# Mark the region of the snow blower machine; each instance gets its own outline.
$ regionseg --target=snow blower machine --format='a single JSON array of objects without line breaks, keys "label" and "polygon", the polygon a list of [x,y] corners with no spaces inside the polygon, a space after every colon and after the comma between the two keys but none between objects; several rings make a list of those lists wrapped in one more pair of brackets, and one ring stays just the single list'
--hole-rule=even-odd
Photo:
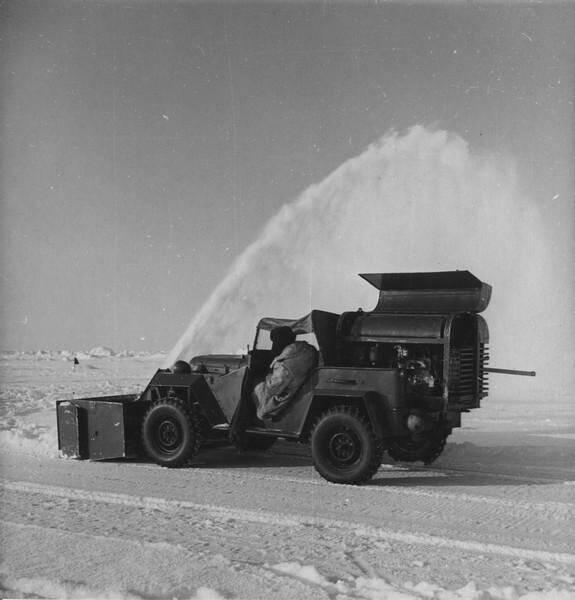
[{"label": "snow blower machine", "polygon": [[[315,469],[323,478],[336,483],[360,484],[373,478],[385,452],[395,461],[432,463],[441,453],[452,430],[461,426],[461,414],[478,408],[488,392],[488,372],[533,376],[535,372],[487,367],[489,334],[486,322],[479,314],[488,306],[492,288],[467,271],[364,274],[360,276],[379,290],[379,301],[372,311],[357,310],[338,314],[316,309],[301,319],[262,318],[257,325],[253,347],[244,355],[200,355],[158,371],[140,394],[56,401],[60,456],[96,460],[145,456],[163,467],[192,466],[195,455],[214,442],[233,445],[244,451],[265,451],[278,439],[308,444]],[[281,333],[288,334],[282,348],[276,347]]]}]

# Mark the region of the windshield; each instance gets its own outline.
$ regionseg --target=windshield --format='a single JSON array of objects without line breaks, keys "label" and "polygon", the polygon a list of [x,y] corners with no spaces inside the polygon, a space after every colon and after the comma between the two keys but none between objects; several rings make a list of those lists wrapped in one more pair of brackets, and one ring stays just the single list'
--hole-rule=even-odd
[{"label": "windshield", "polygon": [[270,350],[272,346],[269,332],[276,327],[287,326],[296,334],[298,341],[306,341],[319,350],[321,364],[334,364],[336,357],[336,346],[337,324],[340,315],[322,310],[313,310],[302,318],[294,319],[263,318],[258,322],[254,344],[254,350]]},{"label": "windshield", "polygon": [[[258,328],[254,345],[254,350],[271,350],[272,346],[271,335],[270,337],[271,330],[263,329],[259,329]],[[312,331],[307,333],[296,334],[297,341],[306,341],[317,349],[319,348],[316,336]]]}]

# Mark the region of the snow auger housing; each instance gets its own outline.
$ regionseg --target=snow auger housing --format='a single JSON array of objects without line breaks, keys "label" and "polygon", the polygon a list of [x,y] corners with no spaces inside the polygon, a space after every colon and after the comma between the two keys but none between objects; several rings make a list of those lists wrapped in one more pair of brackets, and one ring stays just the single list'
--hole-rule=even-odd
[{"label": "snow auger housing", "polygon": [[[379,466],[385,449],[394,460],[430,463],[439,456],[452,429],[461,426],[461,414],[477,407],[487,394],[487,374],[491,371],[533,376],[534,372],[488,369],[488,326],[479,313],[488,306],[492,288],[467,271],[364,274],[360,276],[379,290],[379,301],[372,312],[360,310],[338,314],[316,309],[301,319],[262,318],[257,325],[253,348],[244,355],[200,355],[158,371],[140,395],[57,401],[59,448],[63,456],[96,459],[137,456],[141,451],[162,466],[187,466],[201,448],[214,441],[231,442],[245,450],[264,450],[280,438],[309,444],[315,468],[327,480],[338,483],[362,483],[372,478]],[[269,332],[278,327],[289,327],[298,338],[313,342],[319,359],[307,378],[271,418],[256,419],[253,388],[275,369]]]}]

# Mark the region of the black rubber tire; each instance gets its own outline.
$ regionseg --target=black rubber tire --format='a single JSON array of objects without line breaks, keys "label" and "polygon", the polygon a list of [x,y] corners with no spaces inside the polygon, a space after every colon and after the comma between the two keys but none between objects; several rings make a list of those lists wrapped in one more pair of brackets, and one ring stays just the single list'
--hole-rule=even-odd
[{"label": "black rubber tire", "polygon": [[360,484],[370,480],[379,468],[382,458],[382,446],[376,437],[368,420],[356,408],[344,406],[336,406],[325,412],[317,421],[311,434],[311,453],[315,469],[324,478],[332,483]]},{"label": "black rubber tire", "polygon": [[407,437],[389,440],[387,447],[387,452],[392,459],[399,462],[422,462],[427,465],[432,464],[440,455],[444,449],[449,432],[442,431],[433,431]]},{"label": "black rubber tire", "polygon": [[150,407],[144,417],[142,425],[142,442],[145,452],[153,461],[162,466],[169,467],[178,467],[187,466],[198,451],[201,442],[200,423],[193,408],[179,398],[165,398],[157,401]]}]

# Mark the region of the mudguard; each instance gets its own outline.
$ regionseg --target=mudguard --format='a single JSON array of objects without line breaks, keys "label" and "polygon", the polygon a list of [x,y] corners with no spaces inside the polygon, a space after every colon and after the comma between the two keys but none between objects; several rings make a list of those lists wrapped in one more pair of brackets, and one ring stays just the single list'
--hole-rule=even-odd
[{"label": "mudguard", "polygon": [[356,403],[363,406],[378,437],[385,437],[389,435],[394,435],[403,428],[403,411],[404,404],[403,384],[397,369],[337,368],[322,368],[317,386],[314,393],[314,405],[327,402],[334,404]]},{"label": "mudguard", "polygon": [[153,402],[160,399],[175,395],[191,403],[197,402],[200,406],[203,414],[211,426],[228,422],[211,389],[205,379],[206,375],[196,373],[184,374],[174,373],[170,370],[161,369],[156,372],[140,397],[144,402]]}]

